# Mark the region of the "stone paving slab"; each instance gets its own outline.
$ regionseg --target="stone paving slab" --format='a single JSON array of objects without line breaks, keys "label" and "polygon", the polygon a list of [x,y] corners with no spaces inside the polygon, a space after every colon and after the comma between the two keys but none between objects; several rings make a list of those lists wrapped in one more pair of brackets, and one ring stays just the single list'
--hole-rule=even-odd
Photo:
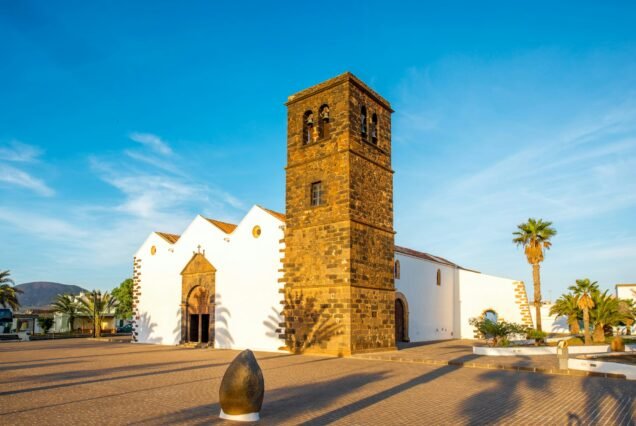
[{"label": "stone paving slab", "polygon": [[559,369],[557,356],[549,355],[525,356],[490,356],[474,355],[472,348],[476,341],[468,340],[450,340],[445,341],[408,344],[403,344],[398,351],[381,352],[355,355],[354,358],[381,361],[387,361],[407,363],[414,363],[428,365],[450,365],[460,367],[486,369],[496,369],[568,376],[591,376],[621,379],[625,379],[624,375],[575,370]]},{"label": "stone paving slab", "polygon": [[[634,425],[636,386],[634,382],[593,377],[567,377],[496,370],[461,368],[451,365],[430,365],[347,358],[335,358],[267,353],[255,353],[264,375],[266,391],[260,425],[326,425],[457,424],[461,425],[494,424],[543,425],[560,424]],[[5,425],[134,424],[160,425],[187,424],[233,424],[219,420],[218,389],[225,370],[238,351],[199,349],[70,339],[63,341],[47,341],[0,345],[0,424]]]}]

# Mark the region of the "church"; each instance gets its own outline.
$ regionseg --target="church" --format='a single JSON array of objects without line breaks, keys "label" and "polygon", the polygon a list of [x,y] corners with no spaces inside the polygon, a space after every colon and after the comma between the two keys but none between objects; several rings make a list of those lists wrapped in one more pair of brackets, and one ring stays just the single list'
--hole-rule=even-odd
[{"label": "church", "polygon": [[286,189],[286,210],[283,214],[255,204],[237,225],[198,215],[180,235],[153,231],[133,256],[134,300],[133,342],[172,345],[191,343],[217,348],[328,354],[342,356],[365,352],[394,350],[400,342],[416,342],[477,337],[468,319],[483,315],[532,326],[532,322],[524,282],[488,275],[459,266],[451,261],[411,248],[396,246],[393,222],[393,171],[391,160],[391,107],[389,102],[352,74],[345,73],[288,97]]}]

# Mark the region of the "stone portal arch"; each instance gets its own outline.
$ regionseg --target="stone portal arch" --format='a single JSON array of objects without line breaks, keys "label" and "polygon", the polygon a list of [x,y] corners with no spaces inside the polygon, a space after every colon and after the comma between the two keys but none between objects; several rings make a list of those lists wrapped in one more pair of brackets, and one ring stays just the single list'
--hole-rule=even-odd
[{"label": "stone portal arch", "polygon": [[195,253],[181,273],[182,277],[181,317],[181,342],[196,342],[204,344],[214,344],[215,278],[216,269],[205,257],[203,253]]},{"label": "stone portal arch", "polygon": [[395,294],[395,324],[396,342],[410,342],[409,333],[409,311],[407,299],[403,293],[396,291]]}]

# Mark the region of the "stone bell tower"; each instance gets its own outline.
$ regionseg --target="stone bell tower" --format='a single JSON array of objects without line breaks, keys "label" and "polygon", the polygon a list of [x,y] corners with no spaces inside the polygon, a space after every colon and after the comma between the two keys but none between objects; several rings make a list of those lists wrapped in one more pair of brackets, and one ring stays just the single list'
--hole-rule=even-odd
[{"label": "stone bell tower", "polygon": [[289,349],[296,352],[348,355],[355,353],[395,348],[395,292],[393,276],[394,241],[393,218],[393,172],[391,168],[391,107],[387,101],[349,72],[289,96],[286,183],[286,220],[284,264],[285,320],[284,338]]}]

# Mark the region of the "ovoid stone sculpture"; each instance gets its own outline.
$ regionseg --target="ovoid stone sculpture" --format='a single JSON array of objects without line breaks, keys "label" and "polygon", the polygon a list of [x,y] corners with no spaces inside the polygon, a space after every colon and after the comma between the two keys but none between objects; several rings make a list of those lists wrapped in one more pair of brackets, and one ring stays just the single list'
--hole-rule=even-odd
[{"label": "ovoid stone sculpture", "polygon": [[220,417],[227,420],[244,421],[255,421],[259,420],[259,413],[262,406],[264,394],[264,381],[262,372],[251,350],[243,350],[232,362],[226,371],[222,380],[219,392],[219,396],[221,408]]}]

